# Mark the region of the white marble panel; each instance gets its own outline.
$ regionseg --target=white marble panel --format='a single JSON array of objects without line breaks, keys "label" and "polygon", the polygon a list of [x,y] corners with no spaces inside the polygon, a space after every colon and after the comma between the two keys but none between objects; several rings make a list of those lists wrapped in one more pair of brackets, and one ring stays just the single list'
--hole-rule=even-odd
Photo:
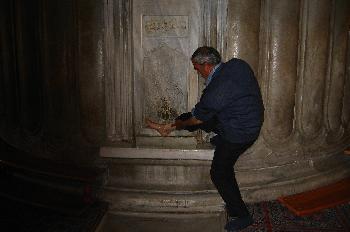
[{"label": "white marble panel", "polygon": [[214,151],[210,149],[170,149],[136,148],[128,148],[106,147],[100,147],[100,157],[111,158],[136,159],[162,159],[173,160],[171,159],[180,160],[212,160],[214,153]]},{"label": "white marble panel", "polygon": [[[163,1],[150,0],[144,1],[135,0],[133,4],[134,77],[135,130],[136,136],[157,136],[145,127],[144,118],[150,118],[156,121],[165,123],[173,121],[176,116],[191,109],[197,101],[198,93],[198,82],[196,73],[191,66],[190,57],[193,52],[200,44],[200,37],[202,25],[202,10],[201,1],[197,0],[184,1],[180,4],[176,1],[171,0]],[[177,134],[172,134],[172,136],[177,136]]]}]

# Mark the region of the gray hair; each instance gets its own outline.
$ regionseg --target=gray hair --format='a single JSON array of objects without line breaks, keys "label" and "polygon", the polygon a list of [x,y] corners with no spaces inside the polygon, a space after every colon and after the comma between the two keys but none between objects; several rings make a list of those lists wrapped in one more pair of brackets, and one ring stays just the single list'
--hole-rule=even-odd
[{"label": "gray hair", "polygon": [[198,64],[206,64],[204,63],[215,65],[221,62],[221,56],[219,52],[214,48],[212,47],[205,46],[197,48],[197,49],[193,54],[191,58],[192,61]]}]

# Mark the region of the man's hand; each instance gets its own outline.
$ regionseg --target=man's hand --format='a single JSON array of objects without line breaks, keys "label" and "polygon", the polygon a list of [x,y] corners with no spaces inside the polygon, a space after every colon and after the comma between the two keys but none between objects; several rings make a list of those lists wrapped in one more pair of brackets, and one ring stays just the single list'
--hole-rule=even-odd
[{"label": "man's hand", "polygon": [[157,130],[160,135],[163,136],[168,136],[176,127],[171,124],[161,124],[154,122],[149,119],[145,119],[145,122],[146,124],[149,128]]}]

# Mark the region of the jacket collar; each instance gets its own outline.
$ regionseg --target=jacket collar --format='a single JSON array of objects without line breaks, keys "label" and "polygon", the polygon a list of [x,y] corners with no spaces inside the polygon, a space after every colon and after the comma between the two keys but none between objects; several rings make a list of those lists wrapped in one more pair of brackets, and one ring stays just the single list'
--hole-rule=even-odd
[{"label": "jacket collar", "polygon": [[205,86],[208,86],[214,77],[217,72],[215,71],[219,71],[222,67],[221,68],[222,64],[220,61],[220,63],[216,65],[210,73],[205,82]]}]

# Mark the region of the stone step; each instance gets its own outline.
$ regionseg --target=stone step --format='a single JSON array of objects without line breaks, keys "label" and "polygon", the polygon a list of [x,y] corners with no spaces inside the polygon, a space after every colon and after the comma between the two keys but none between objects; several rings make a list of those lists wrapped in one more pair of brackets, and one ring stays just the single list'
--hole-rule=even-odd
[{"label": "stone step", "polygon": [[209,214],[211,213],[204,214],[200,213],[196,214],[178,214],[156,213],[158,214],[150,213],[141,213],[109,212],[105,217],[102,224],[100,226],[98,232],[120,231],[135,232],[191,232],[195,231],[216,232],[224,232],[224,227],[226,220],[225,212]]},{"label": "stone step", "polygon": [[104,187],[103,198],[109,202],[110,202],[110,210],[135,212],[154,213],[199,213],[210,212],[221,213],[224,208],[223,202],[217,191],[210,190],[204,191],[178,191],[180,192],[170,191],[144,190],[128,189],[119,189],[115,187]]}]

